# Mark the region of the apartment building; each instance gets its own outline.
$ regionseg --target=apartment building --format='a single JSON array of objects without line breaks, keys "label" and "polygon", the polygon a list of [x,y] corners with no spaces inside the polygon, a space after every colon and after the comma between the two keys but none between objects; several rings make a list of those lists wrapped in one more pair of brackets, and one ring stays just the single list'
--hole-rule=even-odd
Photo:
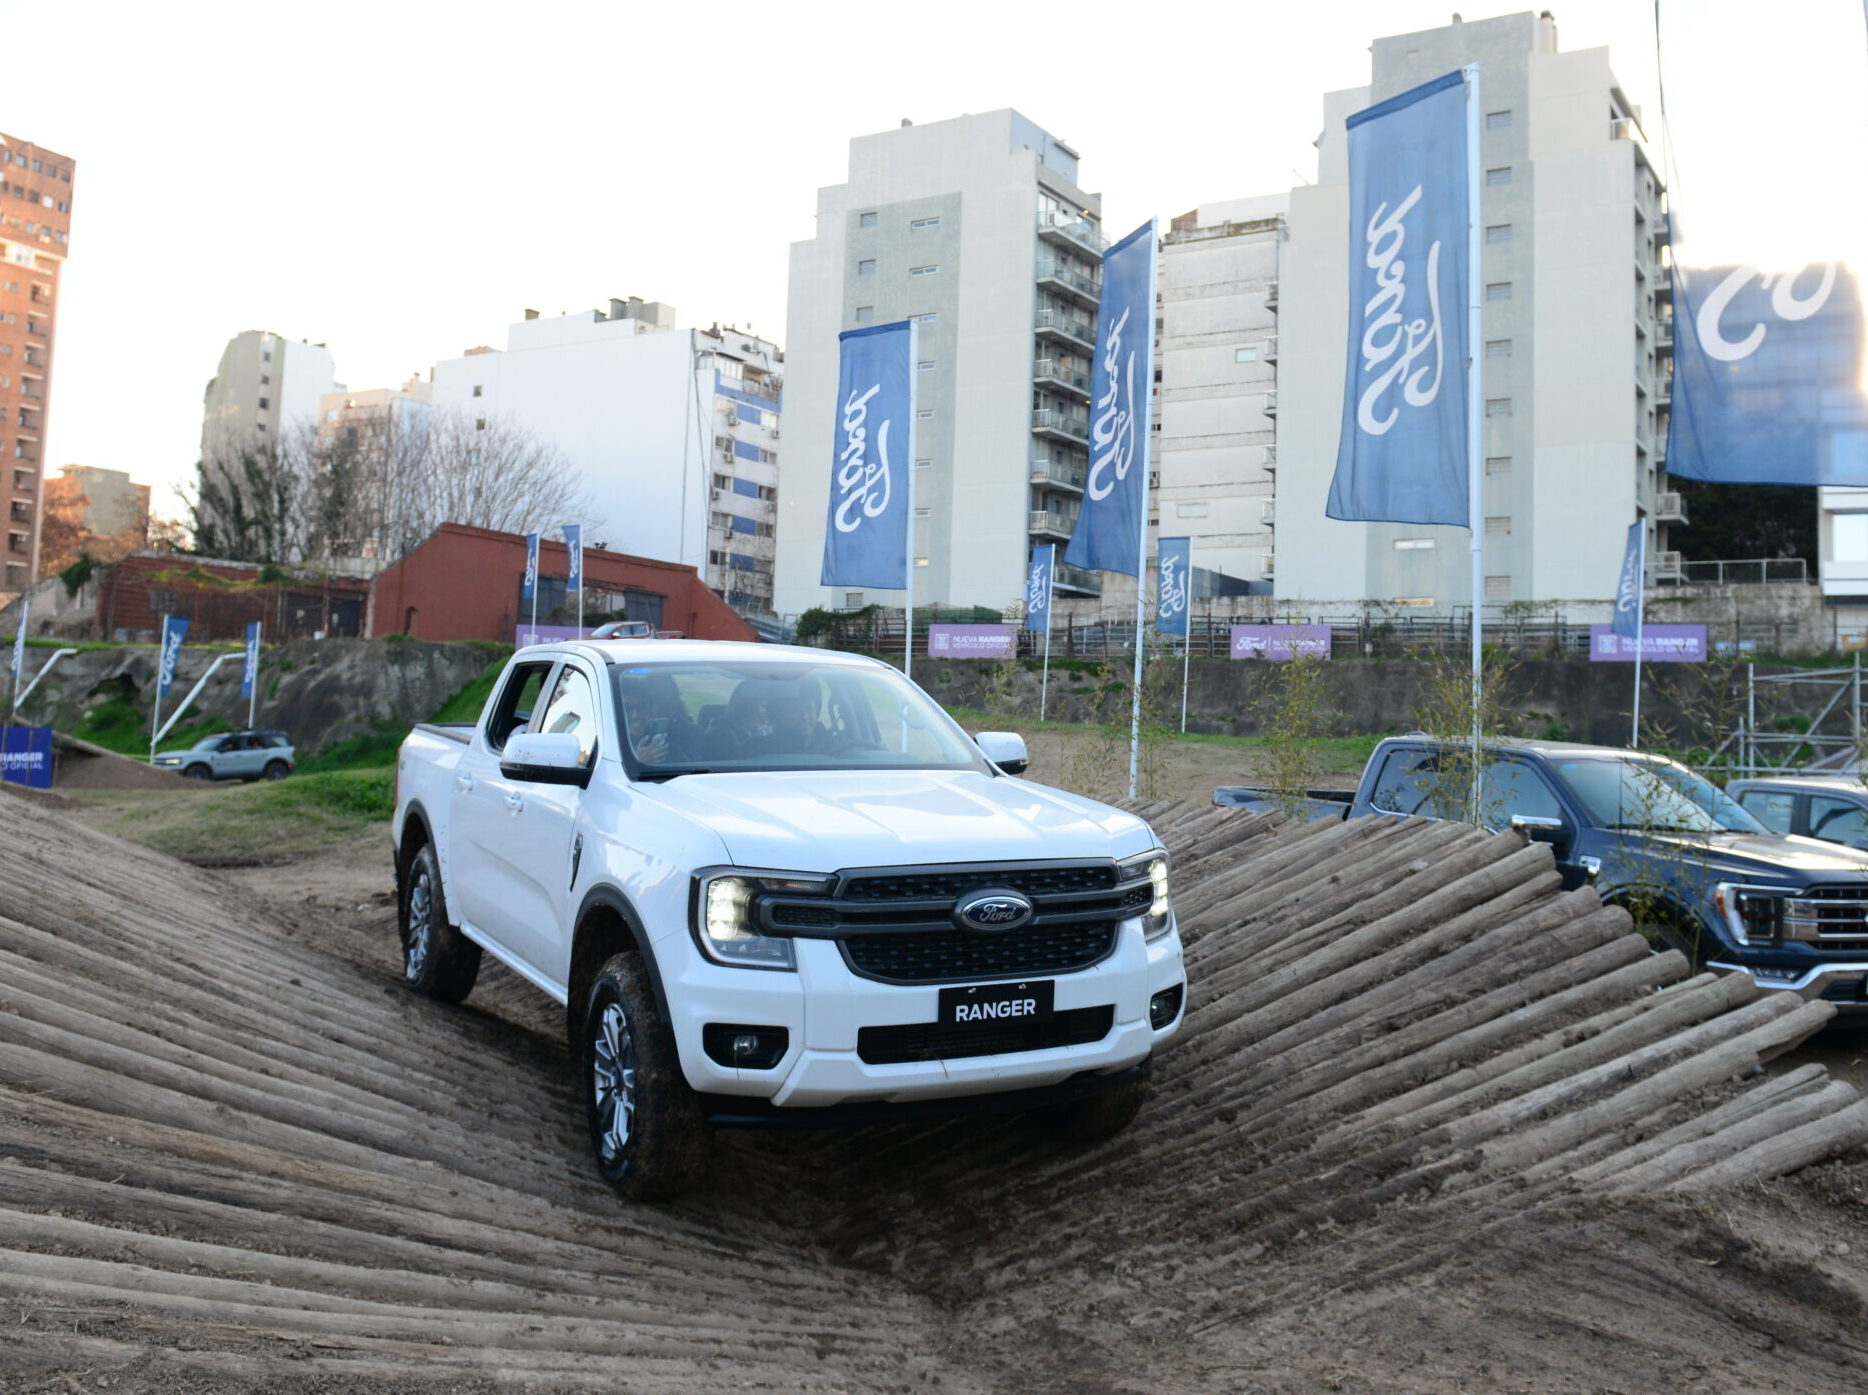
[{"label": "apartment building", "polygon": [[572,461],[594,505],[585,540],[623,553],[696,567],[710,589],[743,615],[772,613],[785,355],[779,346],[749,331],[716,324],[706,329],[678,330],[675,307],[630,297],[581,314],[542,318],[535,310],[508,328],[504,349],[481,347],[434,366],[434,406],[505,418],[559,449]]},{"label": "apartment building", "polygon": [[1323,516],[1337,451],[1350,312],[1346,116],[1471,62],[1480,64],[1483,329],[1476,349],[1483,378],[1483,606],[1611,597],[1628,525],[1639,515],[1650,527],[1649,557],[1666,566],[1666,525],[1684,521],[1678,495],[1665,487],[1664,459],[1672,345],[1663,186],[1636,110],[1625,98],[1604,48],[1562,52],[1554,19],[1527,12],[1375,40],[1370,86],[1327,94],[1317,183],[1294,189],[1273,306],[1279,316],[1274,561],[1277,597],[1308,602],[1369,601],[1423,614],[1450,614],[1473,601],[1468,536],[1465,529],[1338,522]]},{"label": "apartment building", "polygon": [[0,441],[8,507],[0,604],[9,603],[37,579],[43,506],[43,469],[60,281],[69,243],[75,164],[71,158],[0,131]]},{"label": "apartment building", "polygon": [[294,429],[309,427],[319,419],[321,398],[344,389],[334,378],[334,358],[325,345],[287,338],[269,331],[248,330],[235,335],[225,347],[216,372],[205,388],[201,449],[203,457],[211,457],[230,443],[263,437],[278,442]]},{"label": "apartment building", "polygon": [[[904,602],[903,592],[864,592],[820,585],[839,370],[839,333],[866,324],[913,320],[917,326],[913,549],[916,603],[1003,608],[1020,598],[1032,544],[1067,541],[1079,515],[1087,464],[1090,387],[1105,240],[1098,197],[1080,188],[1077,151],[1010,109],[859,136],[850,141],[847,182],[818,190],[816,237],[791,246],[787,334],[792,425],[782,450],[787,484],[780,508],[776,606],[781,613]],[[1061,598],[1098,595],[1101,576],[1060,565],[1056,583]]]}]

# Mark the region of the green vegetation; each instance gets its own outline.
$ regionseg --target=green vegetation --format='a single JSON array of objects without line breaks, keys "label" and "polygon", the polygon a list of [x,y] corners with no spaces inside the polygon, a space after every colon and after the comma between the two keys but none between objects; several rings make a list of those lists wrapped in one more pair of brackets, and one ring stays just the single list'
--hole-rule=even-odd
[{"label": "green vegetation", "polygon": [[378,723],[373,731],[345,740],[314,756],[302,759],[297,766],[299,775],[311,775],[327,772],[361,770],[387,770],[394,766],[398,750],[409,729],[403,724],[385,721]]},{"label": "green vegetation", "polygon": [[[70,733],[78,738],[121,754],[143,757],[148,755],[150,730],[148,716],[125,699],[110,699],[87,710]],[[206,736],[229,729],[228,723],[220,717],[207,717],[177,725],[158,744],[159,752],[187,749]]]},{"label": "green vegetation", "polygon": [[65,796],[80,806],[80,817],[95,827],[201,866],[226,867],[277,865],[314,856],[332,846],[379,827],[393,809],[393,779],[390,771],[316,773],[283,781],[217,785],[181,790],[75,790]]},{"label": "green vegetation", "polygon": [[461,722],[476,722],[492,692],[495,682],[504,666],[505,660],[504,655],[492,662],[441,707],[429,720],[440,723]]}]

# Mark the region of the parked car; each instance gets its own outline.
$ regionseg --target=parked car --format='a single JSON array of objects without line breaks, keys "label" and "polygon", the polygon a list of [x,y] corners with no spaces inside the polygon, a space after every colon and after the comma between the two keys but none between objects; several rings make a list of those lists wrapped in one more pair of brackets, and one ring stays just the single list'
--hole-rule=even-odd
[{"label": "parked car", "polygon": [[657,638],[657,631],[651,622],[636,620],[620,620],[606,623],[593,630],[590,637],[597,639]]},{"label": "parked car", "polygon": [[[1624,905],[1658,945],[1679,949],[1695,966],[1748,973],[1761,987],[1819,993],[1844,1012],[1868,1013],[1868,853],[1805,837],[1773,833],[1724,791],[1676,761],[1624,749],[1542,741],[1494,740],[1483,751],[1478,820],[1495,831],[1513,827],[1530,839],[1550,844],[1566,889],[1592,885],[1608,903]],[[1385,739],[1373,752],[1351,802],[1332,805],[1313,790],[1306,808],[1312,818],[1386,814],[1466,818],[1462,791],[1469,789],[1470,752],[1466,744],[1416,735]],[[1272,791],[1237,786],[1224,788],[1225,802],[1252,808],[1277,808]]]},{"label": "parked car", "polygon": [[1735,780],[1725,788],[1756,819],[1773,832],[1809,837],[1860,849],[1868,849],[1868,788],[1860,779],[1840,776],[1784,776]]},{"label": "parked car", "polygon": [[917,687],[878,660],[749,642],[575,641],[522,649],[509,662],[476,726],[418,725],[399,751],[393,828],[405,983],[450,1003],[471,992],[485,950],[562,1004],[598,1171],[628,1199],[668,1197],[696,1183],[709,1125],[850,1123],[983,1108],[1027,1111],[1067,1138],[1103,1137],[1127,1126],[1144,1100],[1149,1058],[1177,1032],[1187,1000],[1165,850],[1137,816],[1019,778],[1028,756],[1015,733],[966,733]]},{"label": "parked car", "polygon": [[179,771],[185,778],[200,780],[273,780],[286,778],[296,767],[295,749],[286,733],[275,730],[248,729],[215,734],[204,738],[185,751],[163,753],[155,756],[156,767]]}]

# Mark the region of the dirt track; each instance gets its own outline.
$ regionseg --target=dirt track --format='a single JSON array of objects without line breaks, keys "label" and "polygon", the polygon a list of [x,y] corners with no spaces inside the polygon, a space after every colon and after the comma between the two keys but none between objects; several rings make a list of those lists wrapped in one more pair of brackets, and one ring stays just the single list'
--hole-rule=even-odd
[{"label": "dirt track", "polygon": [[[1134,1133],[1089,1152],[1062,1150],[1011,1119],[835,1134],[729,1136],[701,1193],[676,1207],[625,1209],[592,1179],[554,1016],[531,990],[491,973],[463,1009],[438,1008],[394,985],[381,848],[311,868],[248,874],[275,896],[161,858],[9,797],[0,890],[0,1390],[17,1391],[705,1390],[846,1391],[1858,1391],[1868,1385],[1868,1166],[1860,1154],[1730,1189],[1709,1178],[1767,1174],[1844,1143],[1862,1108],[1809,1072],[1755,1073],[1821,1016],[1696,981],[1656,993],[1682,966],[1647,955],[1591,897],[1552,898],[1544,851],[1439,825],[1363,823],[1282,833],[1208,810],[1157,810],[1180,857],[1196,1008]],[[1702,1170],[1632,1185],[1674,1149]]]}]

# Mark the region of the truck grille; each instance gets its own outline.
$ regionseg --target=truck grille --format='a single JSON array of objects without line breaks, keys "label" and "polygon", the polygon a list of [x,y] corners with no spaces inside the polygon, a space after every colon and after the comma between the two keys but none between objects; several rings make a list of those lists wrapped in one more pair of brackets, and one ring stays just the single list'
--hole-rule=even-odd
[{"label": "truck grille", "polygon": [[1117,927],[1116,921],[1051,927],[1033,927],[990,936],[956,930],[848,936],[840,941],[847,965],[861,976],[899,983],[962,981],[1072,972],[1092,967],[1113,952]]},{"label": "truck grille", "polygon": [[1794,936],[1825,950],[1856,952],[1868,950],[1868,887],[1857,885],[1816,886],[1800,894],[1798,899],[1811,903],[1816,913],[1814,917],[1801,917]]},{"label": "truck grille", "polygon": [[952,1027],[934,1023],[860,1028],[858,1036],[858,1056],[867,1064],[878,1065],[996,1055],[1093,1043],[1107,1036],[1113,1023],[1113,1005],[1057,1011],[1048,1022],[1008,1024],[985,1029],[974,1027]]}]

